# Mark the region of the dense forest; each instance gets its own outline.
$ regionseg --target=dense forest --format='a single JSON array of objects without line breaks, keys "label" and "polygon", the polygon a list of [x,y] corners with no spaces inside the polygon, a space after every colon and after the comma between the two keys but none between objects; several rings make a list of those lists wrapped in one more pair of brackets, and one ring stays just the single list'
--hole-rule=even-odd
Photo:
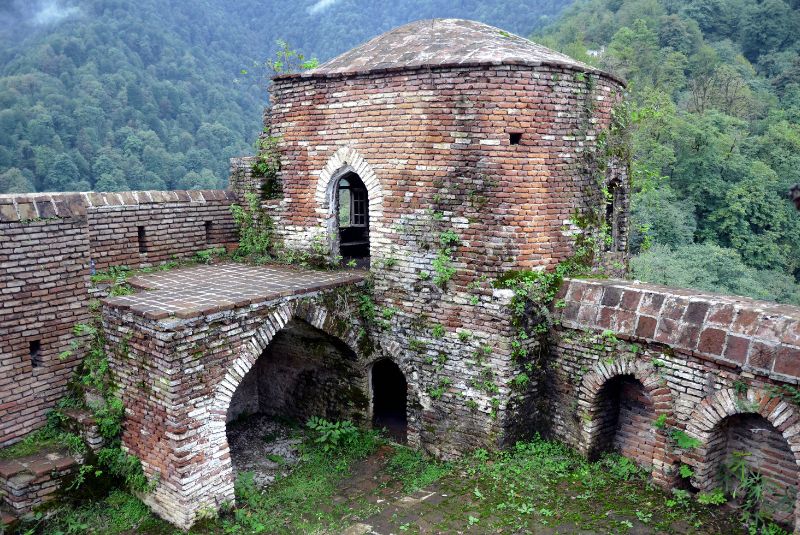
[{"label": "dense forest", "polygon": [[643,280],[753,296],[800,304],[800,219],[785,194],[800,177],[800,0],[545,0],[399,0],[390,6],[366,0],[241,1],[207,0],[169,2],[169,9],[155,0],[12,0],[0,7],[0,192],[205,188],[224,186],[230,156],[251,153],[267,98],[268,70],[263,61],[274,54],[278,38],[321,62],[399,24],[422,18],[451,16],[480,20],[519,33],[624,77],[629,83],[633,148],[632,274]]},{"label": "dense forest", "polygon": [[633,276],[648,281],[758,297],[800,304],[800,219],[787,195],[790,186],[800,182],[800,3],[796,0],[594,0],[577,2],[555,24],[535,34],[533,39],[625,77],[629,84],[633,148],[632,253]]},{"label": "dense forest", "polygon": [[274,54],[278,38],[309,56],[325,60],[395,26],[417,19],[449,16],[480,20],[524,34],[550,21],[569,1],[549,0],[533,3],[523,0],[500,1],[398,0],[388,10],[383,3],[366,0],[329,0],[283,1],[175,0],[167,4],[153,0],[15,0],[0,7],[0,192],[212,188],[226,185],[229,157],[250,153],[260,127],[268,80],[263,61]]}]

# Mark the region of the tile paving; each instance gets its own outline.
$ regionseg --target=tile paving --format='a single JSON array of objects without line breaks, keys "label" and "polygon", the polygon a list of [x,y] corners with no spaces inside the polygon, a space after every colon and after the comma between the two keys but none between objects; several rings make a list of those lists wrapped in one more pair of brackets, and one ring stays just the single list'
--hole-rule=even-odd
[{"label": "tile paving", "polygon": [[136,276],[127,280],[131,286],[141,291],[131,295],[106,298],[103,302],[108,306],[125,309],[153,320],[158,320],[170,317],[190,318],[241,307],[282,297],[294,296],[356,283],[363,281],[366,273],[360,270],[318,271],[283,265],[254,266],[242,264],[225,263],[221,264],[195,266]]}]

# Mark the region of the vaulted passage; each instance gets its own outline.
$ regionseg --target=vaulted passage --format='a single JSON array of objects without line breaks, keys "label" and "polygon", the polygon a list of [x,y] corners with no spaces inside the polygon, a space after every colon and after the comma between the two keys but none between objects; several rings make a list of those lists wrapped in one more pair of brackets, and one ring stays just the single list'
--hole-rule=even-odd
[{"label": "vaulted passage", "polygon": [[794,456],[787,442],[778,430],[760,415],[748,413],[727,417],[715,429],[709,445],[709,462],[715,467],[716,485],[731,494],[736,493],[738,502],[745,505],[750,502],[751,512],[759,511],[768,515],[781,524],[791,528],[794,521],[794,511],[798,490],[798,481],[800,477]]},{"label": "vaulted passage", "polygon": [[386,428],[390,436],[399,442],[405,442],[407,438],[407,383],[404,375],[398,366],[390,360],[386,359],[377,362],[373,365],[371,374],[373,413],[373,426],[380,428]]},{"label": "vaulted passage", "polygon": [[[285,459],[292,457],[297,441],[291,442],[290,426],[303,426],[313,415],[332,421],[350,420],[357,424],[364,423],[368,409],[366,377],[358,363],[354,352],[341,341],[301,320],[292,319],[275,336],[236,389],[227,412],[227,435],[235,471],[254,470],[258,480],[270,481],[267,457],[278,455]],[[261,452],[260,461],[254,461],[254,452]]]},{"label": "vaulted passage", "polygon": [[606,452],[615,451],[645,467],[651,467],[656,446],[656,440],[653,424],[656,417],[652,401],[641,382],[629,375],[622,375],[610,379],[599,392],[596,416],[600,421],[589,456],[595,458]]}]

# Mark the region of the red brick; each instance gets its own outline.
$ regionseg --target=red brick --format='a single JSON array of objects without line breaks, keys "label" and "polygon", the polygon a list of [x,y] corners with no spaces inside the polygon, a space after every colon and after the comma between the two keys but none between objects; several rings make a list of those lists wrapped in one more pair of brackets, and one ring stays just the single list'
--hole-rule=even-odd
[{"label": "red brick", "polygon": [[722,330],[714,328],[706,328],[701,333],[698,348],[700,352],[716,355],[721,355],[723,350],[727,333]]}]

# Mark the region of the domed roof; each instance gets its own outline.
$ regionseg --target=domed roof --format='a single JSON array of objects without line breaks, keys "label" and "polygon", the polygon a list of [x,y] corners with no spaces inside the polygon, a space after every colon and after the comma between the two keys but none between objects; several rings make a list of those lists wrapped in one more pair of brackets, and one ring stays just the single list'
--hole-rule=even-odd
[{"label": "domed roof", "polygon": [[536,66],[541,65],[560,66],[586,72],[602,72],[590,66],[519,36],[480,22],[460,19],[428,19],[410,23],[391,30],[301,75],[305,76],[322,76],[386,70],[400,70],[409,68],[488,64],[493,65],[511,64]]}]

